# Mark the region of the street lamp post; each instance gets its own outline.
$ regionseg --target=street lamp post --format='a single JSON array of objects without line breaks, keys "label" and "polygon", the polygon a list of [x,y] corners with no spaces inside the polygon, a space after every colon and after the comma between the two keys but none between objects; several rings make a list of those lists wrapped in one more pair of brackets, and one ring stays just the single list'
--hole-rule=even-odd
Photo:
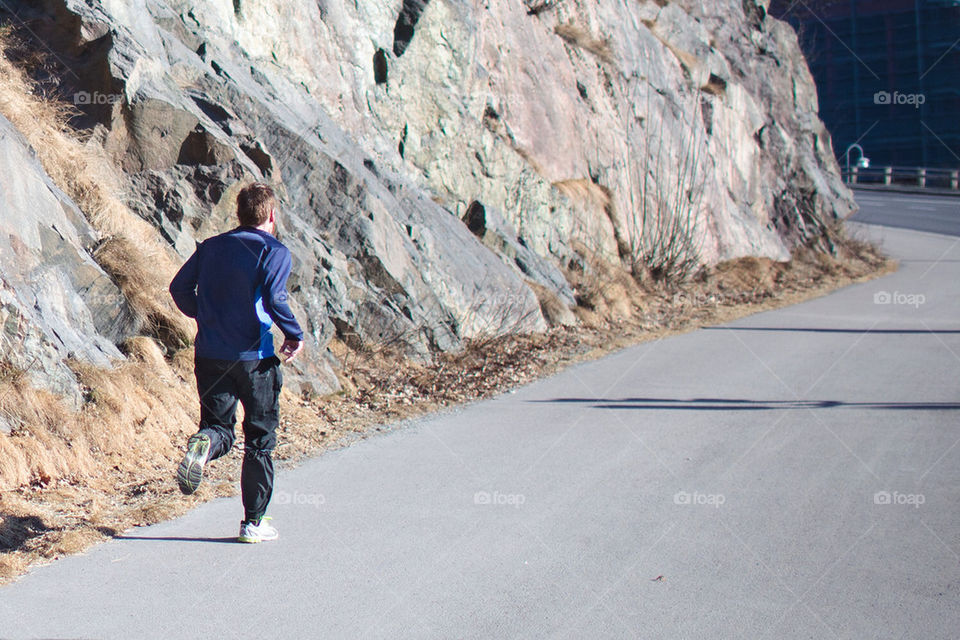
[{"label": "street lamp post", "polygon": [[845,154],[845,166],[847,177],[847,183],[851,182],[850,152],[855,149],[859,152],[859,157],[857,161],[857,167],[868,168],[870,160],[865,156],[863,148],[857,143],[853,143],[847,147]]}]

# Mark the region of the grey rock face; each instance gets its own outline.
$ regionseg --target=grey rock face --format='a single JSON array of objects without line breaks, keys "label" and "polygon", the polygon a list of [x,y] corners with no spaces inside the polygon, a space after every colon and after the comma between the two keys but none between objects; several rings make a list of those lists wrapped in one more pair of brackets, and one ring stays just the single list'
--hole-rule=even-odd
[{"label": "grey rock face", "polygon": [[0,433],[6,435],[10,435],[13,429],[13,425],[11,425],[9,419],[2,415],[0,415]]},{"label": "grey rock face", "polygon": [[63,362],[68,357],[106,366],[122,356],[113,344],[125,338],[125,330],[133,325],[132,315],[120,291],[89,255],[95,241],[94,233],[73,203],[52,183],[24,139],[4,117],[0,116],[0,282],[0,343],[5,361],[18,370],[25,371],[35,383],[76,399],[79,390],[72,373]]},{"label": "grey rock face", "polygon": [[[11,4],[68,68],[62,89],[111,96],[84,106],[80,124],[95,128],[97,137],[127,173],[134,207],[184,259],[198,241],[233,226],[233,199],[244,180],[274,182],[282,198],[281,235],[296,256],[290,287],[314,357],[300,365],[300,382],[320,392],[337,387],[329,362],[318,354],[333,334],[355,344],[396,343],[415,356],[459,348],[466,337],[546,328],[534,287],[572,306],[575,297],[558,266],[569,264],[577,241],[614,259],[647,228],[639,212],[662,218],[675,205],[691,210],[702,261],[713,262],[746,254],[785,259],[796,244],[817,236],[826,223],[853,210],[852,197],[841,183],[827,133],[817,116],[815,89],[792,31],[751,0],[719,0],[710,3],[571,0],[530,4],[510,0],[356,3],[239,0],[232,3],[177,0],[47,0]],[[561,313],[550,322],[574,321]]]}]

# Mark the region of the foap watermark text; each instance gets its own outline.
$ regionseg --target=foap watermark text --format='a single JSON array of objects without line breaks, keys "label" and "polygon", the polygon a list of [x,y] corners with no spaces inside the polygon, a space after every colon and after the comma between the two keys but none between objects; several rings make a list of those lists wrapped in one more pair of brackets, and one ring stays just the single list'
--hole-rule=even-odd
[{"label": "foap watermark text", "polygon": [[881,305],[899,305],[912,306],[916,308],[926,303],[926,298],[924,294],[916,293],[905,293],[897,291],[892,292],[884,291],[879,291],[874,294],[873,298],[874,304]]},{"label": "foap watermark text", "polygon": [[898,505],[911,506],[918,508],[925,503],[925,494],[919,494],[903,493],[896,491],[891,492],[887,491],[879,491],[874,494],[873,499],[874,504],[879,505]]},{"label": "foap watermark text", "polygon": [[497,491],[479,491],[474,494],[474,504],[479,505],[492,505],[511,506],[518,508],[526,502],[526,498],[524,494],[512,493],[504,493]]},{"label": "foap watermark text", "polygon": [[80,91],[73,94],[73,101],[75,105],[100,105],[113,104],[121,102],[123,98],[123,94],[112,94],[97,92]]},{"label": "foap watermark text", "polygon": [[878,105],[908,105],[918,109],[925,103],[926,99],[925,94],[919,93],[912,94],[902,93],[898,91],[891,92],[883,91],[879,91],[874,94],[874,103]]},{"label": "foap watermark text", "polygon": [[681,505],[699,505],[710,506],[718,508],[725,503],[726,499],[724,494],[714,493],[689,492],[681,490],[674,494],[673,499],[674,504]]},{"label": "foap watermark text", "polygon": [[326,501],[324,495],[316,493],[303,493],[296,491],[292,492],[282,491],[274,492],[273,498],[273,502],[278,505],[295,505],[321,507]]}]

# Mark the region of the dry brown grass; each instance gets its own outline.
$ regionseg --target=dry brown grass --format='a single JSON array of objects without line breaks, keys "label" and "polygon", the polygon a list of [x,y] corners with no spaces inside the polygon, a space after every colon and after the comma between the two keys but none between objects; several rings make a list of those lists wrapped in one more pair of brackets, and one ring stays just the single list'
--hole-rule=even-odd
[{"label": "dry brown grass", "polygon": [[[197,408],[192,387],[165,362],[160,346],[150,337],[134,337],[124,345],[130,358],[110,371],[75,362],[71,364],[87,396],[82,409],[76,412],[58,396],[32,387],[24,380],[0,383],[0,411],[16,426],[9,436],[0,435],[0,580],[12,576],[31,563],[80,550],[121,526],[145,519],[143,514],[131,504],[150,487],[160,487],[181,454],[181,443],[195,429]],[[162,510],[154,515],[161,517],[167,512]]]},{"label": "dry brown grass", "polygon": [[586,206],[592,206],[601,212],[606,210],[612,205],[612,195],[609,189],[593,182],[586,178],[556,181],[552,185],[571,200]]},{"label": "dry brown grass", "polygon": [[145,465],[164,465],[175,458],[182,436],[193,428],[196,419],[191,386],[168,366],[157,343],[152,338],[138,337],[125,343],[130,359],[110,371],[78,362],[71,364],[87,396],[81,411],[75,411],[56,395],[33,387],[25,380],[5,383],[0,389],[0,412],[16,426],[9,436],[0,436],[0,490],[9,491],[27,487],[41,488],[67,480],[84,482],[102,475],[104,466],[117,471],[139,472]]},{"label": "dry brown grass", "polygon": [[85,441],[76,441],[75,448],[69,435],[74,426],[74,420],[60,399],[50,393],[33,388],[24,380],[0,386],[0,411],[14,428],[9,436],[0,436],[0,490],[7,490],[26,484],[46,484],[52,479],[88,470],[89,457],[83,454],[87,449]]},{"label": "dry brown grass", "polygon": [[[122,183],[117,170],[100,147],[82,142],[66,122],[71,109],[63,104],[43,97],[22,71],[5,56],[0,54],[0,111],[31,144],[44,168],[53,180],[78,206],[100,237],[101,243],[94,256],[105,270],[114,278],[138,315],[144,330],[163,338],[169,345],[184,346],[189,343],[193,332],[192,324],[176,310],[165,290],[177,268],[170,253],[152,226],[133,213],[124,203]],[[0,33],[0,50],[7,47]]]},{"label": "dry brown grass", "polygon": [[611,64],[615,62],[615,57],[609,38],[595,36],[586,29],[571,22],[558,25],[553,29],[555,33],[570,44],[583,49],[593,54],[603,61]]},{"label": "dry brown grass", "polygon": [[574,288],[578,305],[575,312],[582,323],[594,327],[622,321],[643,312],[646,293],[628,272],[612,263],[598,251],[581,242],[574,242],[573,247],[582,260],[582,264],[567,270],[566,277]]},{"label": "dry brown grass", "polygon": [[572,324],[571,320],[573,317],[566,303],[553,291],[545,286],[531,280],[527,280],[526,284],[535,294],[539,303],[541,312],[544,318],[547,322],[548,326],[553,327],[566,324]]}]

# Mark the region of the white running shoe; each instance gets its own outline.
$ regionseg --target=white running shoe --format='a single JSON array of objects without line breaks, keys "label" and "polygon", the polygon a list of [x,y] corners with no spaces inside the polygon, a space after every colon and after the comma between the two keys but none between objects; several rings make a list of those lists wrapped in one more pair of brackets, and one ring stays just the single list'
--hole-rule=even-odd
[{"label": "white running shoe", "polygon": [[209,436],[198,432],[189,438],[185,455],[178,467],[176,478],[182,494],[189,495],[195,492],[201,483],[204,466],[207,460],[211,446],[211,440]]},{"label": "white running shoe", "polygon": [[270,541],[278,538],[278,533],[276,529],[270,525],[267,521],[272,519],[269,517],[263,517],[258,525],[248,522],[242,522],[238,538],[238,542],[243,543],[258,543],[264,541]]}]

